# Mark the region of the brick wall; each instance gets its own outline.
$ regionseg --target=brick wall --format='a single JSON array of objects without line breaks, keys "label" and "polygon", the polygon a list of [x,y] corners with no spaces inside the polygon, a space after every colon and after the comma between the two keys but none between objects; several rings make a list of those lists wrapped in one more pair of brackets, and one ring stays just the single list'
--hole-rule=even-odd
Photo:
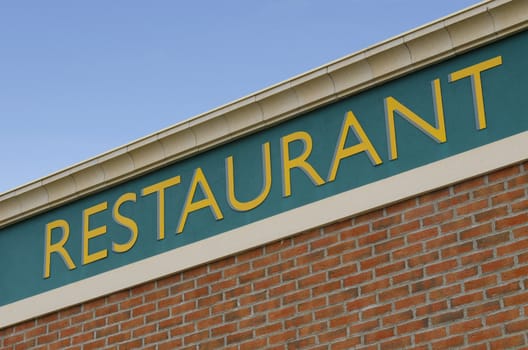
[{"label": "brick wall", "polygon": [[528,162],[527,162],[327,226],[152,282],[0,330],[0,349],[220,349],[444,349],[519,349],[528,347]]}]

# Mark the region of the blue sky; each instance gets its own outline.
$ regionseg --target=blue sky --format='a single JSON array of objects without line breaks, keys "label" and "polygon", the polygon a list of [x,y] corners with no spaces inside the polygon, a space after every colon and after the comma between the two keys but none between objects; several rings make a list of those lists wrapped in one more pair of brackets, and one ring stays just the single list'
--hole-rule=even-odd
[{"label": "blue sky", "polygon": [[0,154],[0,193],[10,190],[234,100],[479,2],[475,0],[228,0],[221,1],[115,0],[66,1],[6,0],[0,2],[0,119],[1,123]]}]

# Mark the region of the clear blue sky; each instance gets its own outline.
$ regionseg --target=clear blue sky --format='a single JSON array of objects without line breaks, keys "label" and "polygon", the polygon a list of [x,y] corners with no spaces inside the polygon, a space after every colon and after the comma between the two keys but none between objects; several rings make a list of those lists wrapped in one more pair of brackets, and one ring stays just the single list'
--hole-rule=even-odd
[{"label": "clear blue sky", "polygon": [[92,0],[86,1],[56,0],[2,0],[0,4],[0,119],[1,123],[0,154],[0,193],[7,191],[239,98],[479,2],[475,0],[233,0],[188,1],[168,0]]}]

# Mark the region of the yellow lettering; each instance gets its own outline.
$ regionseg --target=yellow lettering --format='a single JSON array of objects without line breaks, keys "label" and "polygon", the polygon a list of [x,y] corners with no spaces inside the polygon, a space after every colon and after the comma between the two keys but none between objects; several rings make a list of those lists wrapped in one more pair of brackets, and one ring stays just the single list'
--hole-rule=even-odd
[{"label": "yellow lettering", "polygon": [[[68,222],[64,220],[56,220],[51,222],[46,225],[45,242],[44,267],[44,278],[50,278],[51,253],[58,253],[69,270],[75,269],[76,267],[69,254],[64,247],[69,237],[70,229]],[[57,242],[52,244],[52,231],[59,228],[62,229],[62,235],[61,239]]]},{"label": "yellow lettering", "polygon": [[[359,122],[352,111],[347,111],[340,133],[339,140],[333,160],[331,169],[327,181],[331,182],[335,180],[340,163],[342,159],[358,154],[362,152],[366,152],[372,164],[377,165],[381,164],[382,160],[373,146],[370,140],[367,136]],[[361,142],[355,145],[345,148],[345,144],[351,127],[356,137]]]},{"label": "yellow lettering", "polygon": [[443,106],[440,83],[439,79],[435,79],[432,83],[433,91],[433,100],[435,107],[435,116],[437,127],[434,127],[421,118],[416,114],[391,96],[385,99],[385,105],[389,150],[389,156],[391,160],[397,159],[398,157],[394,116],[396,111],[402,117],[406,119],[412,124],[434,140],[439,143],[443,143],[447,140],[445,127]]},{"label": "yellow lettering", "polygon": [[[189,213],[202,209],[209,206],[216,220],[220,220],[223,219],[223,215],[213,194],[205,176],[201,168],[196,168],[184,206],[183,212],[178,225],[177,233],[181,233],[184,229]],[[205,198],[196,202],[192,202],[199,184]]]},{"label": "yellow lettering", "polygon": [[[283,177],[283,197],[287,197],[291,195],[291,169],[296,168],[300,169],[309,177],[312,182],[318,186],[326,183],[310,164],[306,161],[310,154],[312,149],[312,141],[311,137],[307,132],[299,131],[288,135],[281,138],[282,163]],[[304,146],[304,149],[301,155],[294,159],[290,159],[289,150],[289,144],[292,142],[297,140],[302,142]]]},{"label": "yellow lettering", "polygon": [[124,227],[129,229],[131,234],[129,241],[123,244],[112,242],[112,249],[114,252],[121,253],[125,252],[131,249],[134,245],[138,237],[138,228],[136,222],[132,219],[128,217],[123,216],[119,211],[120,206],[125,202],[129,201],[136,202],[136,193],[126,193],[118,198],[113,207],[113,217],[115,222]]},{"label": "yellow lettering", "polygon": [[158,193],[158,200],[157,209],[158,217],[157,224],[158,228],[157,235],[157,239],[160,240],[164,239],[165,235],[165,189],[172,186],[176,185],[180,183],[180,176],[176,176],[169,179],[160,182],[142,189],[142,196],[149,195],[153,193]]},{"label": "yellow lettering", "polygon": [[91,254],[89,252],[89,240],[98,236],[105,234],[107,231],[107,225],[100,226],[94,229],[89,229],[89,220],[90,216],[103,211],[107,209],[107,203],[106,201],[86,209],[83,212],[83,230],[82,234],[83,240],[82,244],[83,258],[83,265],[88,264],[107,257],[107,249],[103,249],[98,251]]},{"label": "yellow lettering", "polygon": [[271,188],[271,166],[270,147],[270,143],[268,142],[262,145],[263,161],[263,171],[264,183],[260,194],[252,200],[245,202],[237,201],[235,194],[234,176],[233,163],[233,157],[229,156],[226,160],[227,176],[227,196],[229,205],[234,209],[238,211],[248,211],[253,209],[261,204],[265,200],[269,193]]},{"label": "yellow lettering", "polygon": [[493,68],[502,64],[502,56],[498,56],[493,58],[465,68],[452,73],[449,76],[449,81],[453,82],[467,77],[471,78],[473,96],[477,129],[480,130],[486,128],[486,119],[484,105],[484,101],[482,89],[482,85],[481,72]]}]

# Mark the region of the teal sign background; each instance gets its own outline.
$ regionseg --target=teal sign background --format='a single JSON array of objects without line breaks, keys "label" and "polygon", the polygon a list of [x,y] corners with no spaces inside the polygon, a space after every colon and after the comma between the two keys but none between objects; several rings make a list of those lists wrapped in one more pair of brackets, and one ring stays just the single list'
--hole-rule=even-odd
[{"label": "teal sign background", "polygon": [[[474,148],[528,130],[528,72],[526,61],[528,54],[528,31],[430,67],[303,115],[268,129],[168,166],[162,169],[47,212],[0,230],[0,306],[159,254],[271,216]],[[335,181],[316,186],[299,168],[291,171],[292,195],[283,198],[280,139],[298,130],[309,133],[313,141],[313,149],[308,161],[325,180],[328,176],[345,113],[352,110],[383,161],[379,166],[373,166],[365,152],[342,160]],[[447,142],[440,145],[402,118],[396,116],[396,130],[398,142],[398,159],[389,161],[384,104],[384,99],[390,95],[435,126],[431,81],[440,78],[443,97]],[[226,181],[225,158],[233,155],[235,167],[235,189],[238,200],[250,200],[260,193],[263,181],[261,145],[270,141],[271,149],[272,187],[268,197],[261,205],[250,211],[238,212],[229,207],[226,196]],[[216,220],[208,208],[190,213],[183,232],[175,234],[194,171],[198,166],[202,169],[224,216],[223,220]],[[481,72],[487,124],[487,129],[477,130],[471,80],[466,78],[453,82],[447,81],[450,73],[497,56],[502,56],[502,65]],[[72,271],[68,269],[58,254],[51,254],[51,277],[43,279],[45,236],[45,224],[59,219],[65,219],[70,225],[70,237],[65,246],[76,266]],[[82,211],[106,200],[110,209],[90,216],[90,228],[107,225],[107,233],[90,240],[90,252],[108,248],[108,257],[82,266]],[[126,243],[130,236],[129,230],[115,223],[112,217],[112,207],[117,198],[128,192],[136,193],[138,201],[124,203],[119,210],[122,214],[133,219],[138,225],[139,236],[132,249],[124,253],[111,252],[112,242]],[[141,189],[177,175],[181,176],[181,183],[165,190],[165,239],[157,240],[157,194],[142,196]],[[302,143],[296,141],[289,146],[292,159],[302,151]],[[357,144],[357,138],[350,131],[347,145]],[[199,200],[202,191],[198,190],[194,201]],[[254,235],[266,235],[257,230]]]}]

